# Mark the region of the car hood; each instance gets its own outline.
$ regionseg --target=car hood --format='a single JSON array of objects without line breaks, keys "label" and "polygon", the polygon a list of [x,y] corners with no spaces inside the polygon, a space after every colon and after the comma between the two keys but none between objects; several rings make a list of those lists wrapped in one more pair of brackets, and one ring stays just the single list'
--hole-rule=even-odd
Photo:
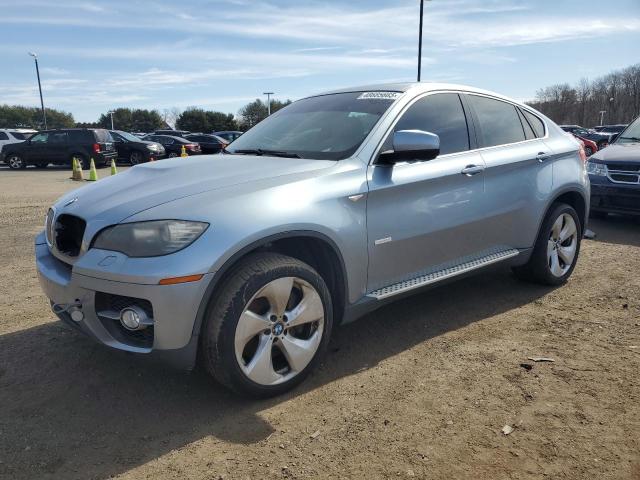
[{"label": "car hood", "polygon": [[117,223],[141,211],[183,198],[235,185],[257,183],[263,180],[278,178],[282,183],[297,180],[299,176],[312,174],[316,171],[335,165],[335,161],[282,158],[278,157],[233,155],[205,155],[203,156],[171,159],[137,165],[128,170],[98,181],[64,195],[54,205],[58,213],[63,212],[79,216],[88,221],[110,224]]},{"label": "car hood", "polygon": [[640,143],[619,144],[612,144],[590,157],[590,160],[594,160],[600,162],[610,162],[623,163],[627,162],[632,163],[640,163]]}]

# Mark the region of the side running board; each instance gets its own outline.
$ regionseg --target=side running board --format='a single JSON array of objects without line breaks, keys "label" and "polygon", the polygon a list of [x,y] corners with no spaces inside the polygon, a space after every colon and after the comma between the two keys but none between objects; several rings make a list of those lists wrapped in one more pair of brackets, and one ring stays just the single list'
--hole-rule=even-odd
[{"label": "side running board", "polygon": [[428,285],[490,265],[518,255],[519,251],[515,249],[510,249],[498,252],[457,265],[394,284],[381,288],[370,293],[366,296],[379,300]]}]

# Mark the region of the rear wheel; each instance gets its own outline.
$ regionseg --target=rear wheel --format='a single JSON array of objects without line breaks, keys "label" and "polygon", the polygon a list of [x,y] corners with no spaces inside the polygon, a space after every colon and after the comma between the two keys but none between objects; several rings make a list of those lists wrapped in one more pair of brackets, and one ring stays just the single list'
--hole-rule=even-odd
[{"label": "rear wheel", "polygon": [[559,202],[553,206],[545,219],[541,228],[534,248],[528,263],[523,266],[514,268],[514,273],[520,278],[538,283],[549,285],[559,285],[566,282],[575,267],[580,249],[582,230],[579,218],[573,207]]},{"label": "rear wheel", "polygon": [[268,397],[283,393],[301,382],[317,364],[326,349],[332,326],[332,301],[324,280],[313,268],[297,259],[275,253],[261,253],[248,256],[236,266],[218,293],[205,319],[202,335],[202,359],[207,370],[222,384],[240,393],[256,397]]},{"label": "rear wheel", "polygon": [[10,155],[6,158],[6,162],[11,169],[25,169],[27,165],[23,158],[20,155],[16,154],[8,154]]},{"label": "rear wheel", "polygon": [[585,146],[585,152],[587,157],[591,156],[594,153],[591,147],[587,146]]},{"label": "rear wheel", "polygon": [[86,156],[82,154],[76,154],[72,155],[72,162],[74,157],[75,158],[80,162],[81,169],[84,170],[89,169],[89,162]]}]

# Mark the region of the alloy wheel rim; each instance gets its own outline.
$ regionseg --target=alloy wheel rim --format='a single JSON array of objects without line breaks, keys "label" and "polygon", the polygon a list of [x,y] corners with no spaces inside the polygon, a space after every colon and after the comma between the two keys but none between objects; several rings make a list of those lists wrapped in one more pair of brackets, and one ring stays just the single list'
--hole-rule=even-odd
[{"label": "alloy wheel rim", "polygon": [[241,369],[248,379],[260,385],[276,385],[290,380],[302,372],[315,356],[321,342],[324,328],[324,307],[319,294],[311,284],[299,277],[282,277],[269,282],[260,289],[245,306],[236,327],[234,346],[237,361]]},{"label": "alloy wheel rim", "polygon": [[572,216],[567,213],[562,213],[556,220],[552,226],[548,241],[547,253],[549,270],[556,277],[562,277],[567,273],[573,264],[576,255],[578,235],[576,223]]},{"label": "alloy wheel rim", "polygon": [[136,152],[133,152],[131,155],[130,162],[131,160],[131,164],[136,165],[139,163],[140,163],[140,153]]},{"label": "alloy wheel rim", "polygon": [[13,156],[9,158],[9,163],[10,167],[15,169],[20,168],[22,164],[22,160],[19,158],[21,157]]}]

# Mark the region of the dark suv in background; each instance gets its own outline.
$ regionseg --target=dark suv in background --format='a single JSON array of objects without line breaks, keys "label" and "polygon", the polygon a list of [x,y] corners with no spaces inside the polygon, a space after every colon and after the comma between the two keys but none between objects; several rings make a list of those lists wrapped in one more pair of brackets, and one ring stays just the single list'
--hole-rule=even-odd
[{"label": "dark suv in background", "polygon": [[78,158],[85,169],[89,167],[90,159],[93,158],[97,166],[105,166],[118,157],[114,146],[113,139],[108,131],[104,129],[59,129],[39,132],[24,142],[7,145],[4,149],[5,162],[13,169],[26,168],[27,164],[43,168],[50,164],[71,166],[72,158]]},{"label": "dark suv in background", "polygon": [[640,118],[638,118],[622,132],[609,147],[591,156],[588,162],[587,167],[591,184],[591,217],[604,217],[609,213],[640,215]]}]

